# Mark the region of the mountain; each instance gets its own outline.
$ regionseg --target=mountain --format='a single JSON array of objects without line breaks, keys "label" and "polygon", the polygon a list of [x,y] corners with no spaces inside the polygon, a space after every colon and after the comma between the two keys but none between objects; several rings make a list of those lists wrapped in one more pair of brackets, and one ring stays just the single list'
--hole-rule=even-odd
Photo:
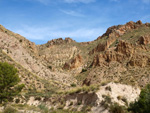
[{"label": "mountain", "polygon": [[[150,23],[144,23],[144,24],[140,21],[134,22],[130,21],[124,25],[113,26],[107,29],[106,33],[99,37],[95,40],[90,42],[85,42],[79,43],[75,41],[68,37],[64,39],[60,38],[49,41],[45,44],[39,45],[34,44],[36,43],[31,42],[24,37],[9,30],[0,25],[0,62],[7,62],[15,66],[19,70],[18,72],[21,79],[21,83],[25,83],[25,87],[21,93],[21,96],[15,97],[13,103],[11,102],[12,106],[15,106],[17,110],[23,109],[22,113],[26,110],[30,111],[30,107],[34,104],[33,112],[43,112],[41,108],[36,106],[41,106],[44,104],[45,108],[57,110],[64,109],[75,111],[90,112],[97,113],[102,112],[109,112],[110,103],[116,102],[120,105],[126,106],[126,103],[129,103],[135,100],[138,96],[140,92],[141,88],[145,87],[150,81]],[[18,108],[20,104],[28,104],[22,108]],[[15,102],[18,99],[19,101],[17,105]]]}]

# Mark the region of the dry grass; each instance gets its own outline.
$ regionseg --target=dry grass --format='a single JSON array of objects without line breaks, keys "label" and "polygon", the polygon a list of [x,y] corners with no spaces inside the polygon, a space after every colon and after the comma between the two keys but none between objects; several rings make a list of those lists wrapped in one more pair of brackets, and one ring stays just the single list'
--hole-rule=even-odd
[{"label": "dry grass", "polygon": [[85,86],[73,88],[71,90],[63,92],[65,94],[71,94],[85,92],[97,92],[95,91],[99,90],[99,85],[93,85],[95,84],[89,86]]}]

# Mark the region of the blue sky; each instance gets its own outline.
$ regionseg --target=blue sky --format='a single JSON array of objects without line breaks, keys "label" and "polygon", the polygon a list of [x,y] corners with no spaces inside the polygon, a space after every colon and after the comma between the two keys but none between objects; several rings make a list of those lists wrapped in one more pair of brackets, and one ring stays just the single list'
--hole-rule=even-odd
[{"label": "blue sky", "polygon": [[49,40],[62,37],[62,38],[69,37],[79,42],[87,41],[91,41],[95,39],[106,31],[108,27],[120,24],[124,24],[129,21],[133,21],[142,20],[142,22],[150,22],[150,0],[0,0],[0,24],[16,33],[18,33],[37,44],[41,44],[45,43]]}]

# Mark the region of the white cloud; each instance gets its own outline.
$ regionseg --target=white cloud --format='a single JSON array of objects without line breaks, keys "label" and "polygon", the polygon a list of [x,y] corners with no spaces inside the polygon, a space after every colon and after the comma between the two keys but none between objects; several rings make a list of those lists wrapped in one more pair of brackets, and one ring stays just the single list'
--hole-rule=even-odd
[{"label": "white cloud", "polygon": [[32,27],[25,25],[23,25],[22,28],[18,29],[14,29],[13,31],[29,39],[30,41],[30,39],[33,40],[40,40],[45,37],[48,37],[48,32],[46,31],[49,31],[49,28],[43,27],[45,28],[36,27]]},{"label": "white cloud", "polygon": [[67,10],[69,11],[63,10],[59,10],[62,12],[68,15],[79,17],[84,17],[86,16],[82,14],[74,11],[72,10]]},{"label": "white cloud", "polygon": [[35,40],[35,41],[37,40],[46,41],[62,37],[60,38],[70,37],[77,41],[90,41],[96,39],[96,38],[104,33],[106,29],[102,28],[82,28],[84,29],[80,28],[75,30],[68,31],[64,31],[54,28],[54,29],[47,27],[41,27],[37,28],[37,27],[24,26],[21,28],[17,29],[13,29],[13,31],[25,37],[30,40]]},{"label": "white cloud", "polygon": [[64,2],[69,3],[80,3],[78,2],[83,3],[89,3],[97,1],[95,0],[64,0]]}]

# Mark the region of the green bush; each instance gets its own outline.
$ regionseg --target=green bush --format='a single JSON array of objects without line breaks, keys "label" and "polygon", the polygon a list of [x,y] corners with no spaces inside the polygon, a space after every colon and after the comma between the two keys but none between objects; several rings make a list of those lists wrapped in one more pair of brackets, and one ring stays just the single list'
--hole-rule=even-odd
[{"label": "green bush", "polygon": [[20,99],[16,99],[15,102],[15,103],[19,103],[20,101]]},{"label": "green bush", "polygon": [[9,106],[5,108],[4,113],[17,113],[17,110],[10,106]]},{"label": "green bush", "polygon": [[49,113],[86,113],[84,112],[80,112],[76,110],[68,110],[58,109],[56,110],[51,110],[51,112]]},{"label": "green bush", "polygon": [[73,83],[71,85],[70,83],[71,87],[76,87],[76,85],[77,84]]},{"label": "green bush", "polygon": [[42,113],[49,113],[49,109],[45,106],[47,105],[41,104],[37,107],[39,107],[41,109]]},{"label": "green bush", "polygon": [[81,73],[86,72],[88,70],[86,69],[82,69]]},{"label": "green bush", "polygon": [[141,91],[138,101],[134,101],[136,102],[130,104],[130,106],[128,110],[133,112],[136,113],[150,113],[150,84],[149,84]]},{"label": "green bush", "polygon": [[99,85],[94,85],[94,84],[90,86],[87,86],[77,87],[65,92],[67,94],[71,94],[83,92],[90,92],[90,91],[94,92],[98,90],[99,89]]},{"label": "green bush", "polygon": [[115,103],[111,105],[110,108],[110,112],[113,113],[127,113],[127,111],[125,107],[121,106],[116,103]]},{"label": "green bush", "polygon": [[13,66],[5,62],[6,63],[1,63],[0,61],[0,103],[10,101],[14,98],[11,97],[15,96],[21,92],[21,91],[24,86],[23,84],[19,85],[16,84],[18,84],[20,80],[18,75],[17,73],[17,69]]}]

